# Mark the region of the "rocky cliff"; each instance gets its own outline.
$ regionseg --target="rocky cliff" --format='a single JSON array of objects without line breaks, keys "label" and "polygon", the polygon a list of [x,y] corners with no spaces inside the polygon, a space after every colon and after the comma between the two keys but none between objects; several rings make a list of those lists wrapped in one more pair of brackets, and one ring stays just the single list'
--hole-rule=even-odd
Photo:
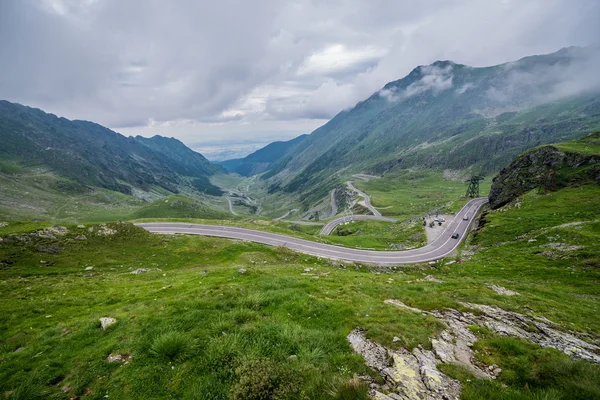
[{"label": "rocky cliff", "polygon": [[500,172],[493,180],[489,198],[491,208],[496,209],[512,201],[521,195],[537,187],[541,192],[554,191],[564,187],[593,183],[600,184],[600,131],[579,140],[540,147],[527,152],[517,158]]}]

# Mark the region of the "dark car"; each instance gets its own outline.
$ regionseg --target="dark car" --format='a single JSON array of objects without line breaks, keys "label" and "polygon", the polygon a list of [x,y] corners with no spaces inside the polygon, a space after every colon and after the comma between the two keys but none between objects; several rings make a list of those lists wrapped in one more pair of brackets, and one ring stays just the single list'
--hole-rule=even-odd
[{"label": "dark car", "polygon": [[451,237],[451,238],[456,239],[460,238],[459,237],[459,233],[453,233]]}]

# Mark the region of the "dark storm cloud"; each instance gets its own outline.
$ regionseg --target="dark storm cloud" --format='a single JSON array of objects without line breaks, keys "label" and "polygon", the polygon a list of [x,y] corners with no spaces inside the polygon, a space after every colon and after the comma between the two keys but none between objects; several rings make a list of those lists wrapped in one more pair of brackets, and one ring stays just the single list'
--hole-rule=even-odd
[{"label": "dark storm cloud", "polygon": [[[231,140],[259,133],[287,132],[286,137],[303,132],[379,90],[386,83],[404,76],[417,65],[425,65],[441,58],[476,66],[498,64],[532,54],[548,53],[569,45],[588,45],[600,38],[600,0],[530,0],[434,0],[417,2],[390,0],[297,0],[293,1],[263,0],[178,1],[140,0],[0,0],[0,98],[35,106],[66,117],[92,120],[134,134],[171,134],[189,142],[200,142],[212,135]],[[578,85],[557,86],[557,93],[574,91]]]}]

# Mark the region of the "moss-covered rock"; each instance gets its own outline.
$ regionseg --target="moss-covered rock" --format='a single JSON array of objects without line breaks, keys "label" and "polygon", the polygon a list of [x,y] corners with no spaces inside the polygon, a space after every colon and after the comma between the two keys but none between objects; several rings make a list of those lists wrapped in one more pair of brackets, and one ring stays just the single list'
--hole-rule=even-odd
[{"label": "moss-covered rock", "polygon": [[512,201],[528,191],[538,188],[542,191],[553,191],[566,187],[592,183],[600,183],[600,131],[580,140],[554,145],[543,146],[524,153],[503,169],[493,180],[489,198],[491,208],[496,209]]}]

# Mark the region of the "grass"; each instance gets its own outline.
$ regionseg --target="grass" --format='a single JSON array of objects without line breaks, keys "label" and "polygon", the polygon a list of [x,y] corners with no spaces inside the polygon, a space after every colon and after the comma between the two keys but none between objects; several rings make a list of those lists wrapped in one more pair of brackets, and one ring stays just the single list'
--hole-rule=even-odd
[{"label": "grass", "polygon": [[[242,393],[257,397],[293,393],[309,399],[364,398],[365,387],[353,379],[356,374],[373,374],[347,344],[345,335],[358,326],[366,329],[369,338],[391,348],[431,347],[430,339],[444,328],[436,319],[382,303],[392,297],[418,309],[460,308],[460,301],[489,304],[520,313],[546,316],[564,330],[580,332],[593,342],[600,336],[600,299],[598,295],[600,240],[600,188],[595,184],[542,195],[533,190],[515,204],[485,215],[483,225],[455,258],[461,263],[407,266],[379,274],[359,265],[345,265],[262,245],[209,237],[152,235],[129,224],[108,224],[116,233],[107,236],[94,226],[67,225],[70,233],[54,239],[25,234],[48,223],[11,222],[0,230],[0,259],[0,391],[6,398],[123,398],[234,398]],[[476,344],[480,360],[499,365],[504,371],[496,381],[479,381],[453,365],[440,368],[463,381],[465,399],[598,398],[598,366],[574,361],[559,353],[508,338],[499,338],[484,329],[472,327],[481,340]],[[520,296],[504,297],[488,288],[489,282],[517,291]],[[107,362],[108,354],[131,354],[129,363]],[[99,328],[99,317],[116,317],[117,323],[104,331]],[[161,268],[138,276],[128,273],[139,268]],[[268,222],[267,229],[287,230],[287,224]],[[443,283],[423,281],[425,275],[433,275]],[[53,245],[57,252],[44,251]]]},{"label": "grass", "polygon": [[565,151],[587,155],[596,155],[600,154],[600,132],[596,132],[585,137],[577,140],[573,140],[573,141],[554,144],[553,146]]},{"label": "grass", "polygon": [[173,195],[167,197],[161,198],[139,208],[127,216],[127,219],[162,218],[187,218],[222,219],[234,217],[228,213],[215,210],[199,202],[182,195]]},{"label": "grass", "polygon": [[564,399],[583,400],[600,398],[600,367],[589,363],[574,361],[558,351],[550,348],[544,349],[523,340],[515,338],[494,336],[495,337],[478,341],[474,347],[479,359],[489,365],[496,364],[501,368],[502,372],[496,381],[475,379],[468,370],[458,365],[439,365],[440,369],[450,376],[461,381],[464,386],[461,398],[470,400],[497,399],[531,400],[544,399]]},{"label": "grass", "polygon": [[[465,195],[468,185],[460,180],[449,180],[444,178],[442,171],[430,170],[394,170],[382,178],[368,181],[356,181],[355,185],[370,196],[373,204],[383,215],[396,216],[402,219],[406,219],[416,216],[421,216],[431,210],[438,208],[443,212],[457,212],[466,202]],[[492,181],[488,178],[480,183],[480,192],[482,196],[487,196]]]}]

